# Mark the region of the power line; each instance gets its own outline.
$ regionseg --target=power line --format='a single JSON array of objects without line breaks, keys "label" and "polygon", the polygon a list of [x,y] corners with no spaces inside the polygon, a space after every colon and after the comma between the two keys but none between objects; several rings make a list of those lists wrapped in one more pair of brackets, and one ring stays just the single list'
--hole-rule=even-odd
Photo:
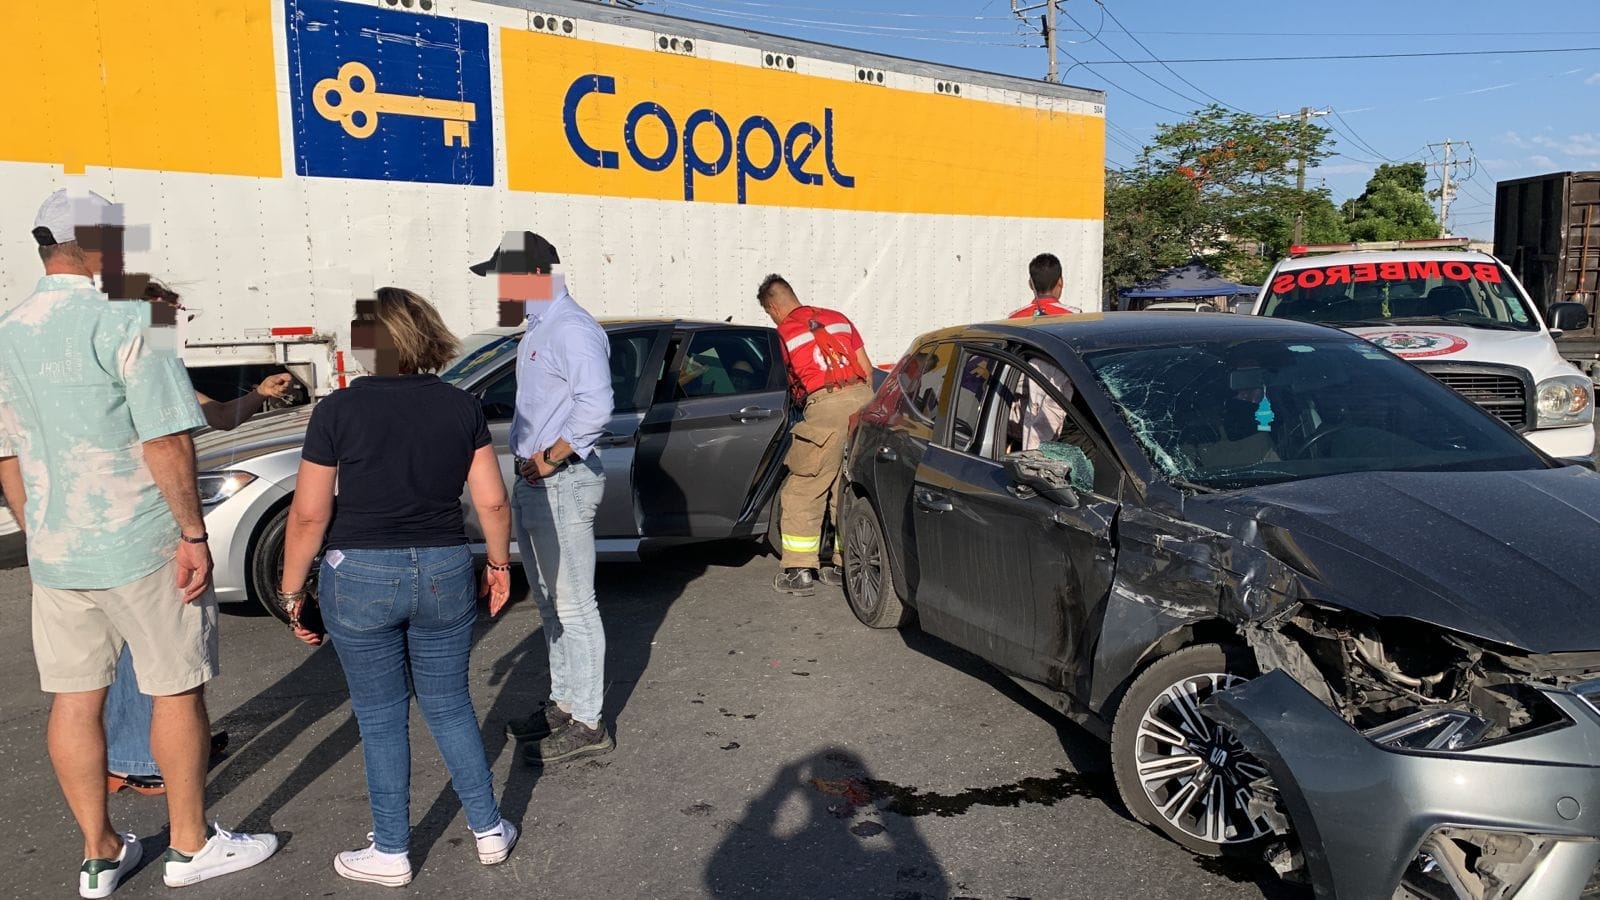
[{"label": "power line", "polygon": [[1399,161],[1388,156],[1377,150],[1373,145],[1361,138],[1343,117],[1336,108],[1329,107],[1336,121],[1344,127],[1358,146],[1391,163],[1398,163]]},{"label": "power line", "polygon": [[[1600,51],[1600,47],[1570,47],[1563,48],[1439,51],[1366,54],[1351,54],[1300,56],[1217,57],[1195,58],[1180,58],[1146,61],[1122,61],[1126,64],[1140,66],[1144,65],[1173,63],[1190,64],[1224,62],[1309,61],[1354,60],[1441,57],[1478,56],[1592,52]],[[1117,64],[1107,61],[1101,64]]]},{"label": "power line", "polygon": [[[1188,113],[1154,102],[1122,86],[1099,72],[1093,72],[1099,79],[1104,81],[1113,88],[1147,105],[1181,117],[1186,117]],[[1094,64],[1086,63],[1078,63],[1092,70]]]},{"label": "power line", "polygon": [[[1183,93],[1162,82],[1150,75],[1142,69],[1135,70],[1148,80],[1165,90],[1198,107],[1206,106],[1204,102]],[[1135,65],[1139,64],[1129,60],[1103,40],[1097,38],[1097,42],[1111,53],[1120,61],[1126,64]],[[1061,13],[1082,29],[1083,25],[1070,13],[1062,9]],[[1075,64],[1089,67],[1092,63],[1081,61]],[[1108,9],[1106,15],[1111,15]],[[1047,0],[1047,2],[1053,2],[1053,0]],[[1155,59],[1153,53],[1151,59]]]},{"label": "power line", "polygon": [[[1226,102],[1200,87],[1166,64],[1162,63],[1163,67],[1182,82],[1209,99],[1226,108],[1247,115],[1256,115]],[[1156,54],[1131,31],[1124,25],[1102,0],[1096,0],[1097,4],[1108,17],[1153,60],[1160,61]]]},{"label": "power line", "polygon": [[[977,40],[970,37],[944,37],[931,35],[961,34],[953,30],[936,28],[921,29],[781,17],[704,6],[679,0],[655,0],[651,6],[667,10],[685,10],[701,14],[695,18],[703,18],[707,15],[749,22],[756,22],[766,26],[783,25],[809,30],[879,38],[973,45],[1018,47],[1028,45],[1015,41],[991,41]],[[971,35],[986,37],[1007,37],[1007,33],[996,31],[980,31]]]},{"label": "power line", "polygon": [[[1247,31],[1170,31],[1146,30],[1139,33],[1151,35],[1213,36],[1288,37],[1390,37],[1417,38],[1417,32],[1341,32],[1321,31],[1317,32]],[[1599,35],[1600,31],[1523,31],[1519,32],[1501,31],[1473,32],[1463,31],[1429,31],[1428,37],[1501,37]]]}]

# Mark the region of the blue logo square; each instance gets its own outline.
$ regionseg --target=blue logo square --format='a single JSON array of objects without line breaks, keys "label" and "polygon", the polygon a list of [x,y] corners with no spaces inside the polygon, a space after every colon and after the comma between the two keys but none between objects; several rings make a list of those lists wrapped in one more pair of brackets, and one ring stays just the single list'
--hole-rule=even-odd
[{"label": "blue logo square", "polygon": [[395,11],[333,0],[286,0],[285,8],[296,170],[299,175],[474,185],[494,184],[494,137],[487,24]]}]

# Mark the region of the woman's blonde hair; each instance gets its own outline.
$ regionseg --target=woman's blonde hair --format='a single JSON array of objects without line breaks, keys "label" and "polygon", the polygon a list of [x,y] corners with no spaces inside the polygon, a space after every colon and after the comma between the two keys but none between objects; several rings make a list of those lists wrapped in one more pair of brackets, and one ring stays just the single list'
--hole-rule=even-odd
[{"label": "woman's blonde hair", "polygon": [[439,371],[459,353],[460,341],[448,330],[435,308],[422,297],[406,289],[395,287],[382,287],[376,293],[376,316],[396,347],[400,373],[410,374]]}]

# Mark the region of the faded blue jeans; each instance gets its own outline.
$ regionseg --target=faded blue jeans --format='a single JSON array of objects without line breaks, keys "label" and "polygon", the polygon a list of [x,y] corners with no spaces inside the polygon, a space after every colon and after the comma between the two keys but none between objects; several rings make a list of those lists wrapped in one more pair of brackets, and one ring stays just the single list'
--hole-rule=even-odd
[{"label": "faded blue jeans", "polygon": [[159,776],[159,768],[154,760],[149,741],[153,706],[153,699],[139,691],[130,649],[125,645],[119,658],[115,679],[108,692],[104,715],[104,725],[107,744],[107,767],[109,771],[128,775]]},{"label": "faded blue jeans", "polygon": [[408,852],[411,755],[408,730],[412,692],[445,762],[471,828],[482,832],[501,821],[479,726],[468,690],[469,657],[477,611],[474,559],[465,545],[453,547],[342,551],[344,557],[335,567],[325,554],[320,576],[324,621],[343,668],[361,734],[375,844],[380,852]]},{"label": "faded blue jeans", "polygon": [[574,718],[584,722],[599,722],[604,695],[605,636],[594,589],[596,558],[594,519],[604,491],[605,477],[597,454],[576,463],[533,485],[518,476],[513,492],[515,527],[523,566],[538,603],[548,650],[552,701],[568,708]]}]

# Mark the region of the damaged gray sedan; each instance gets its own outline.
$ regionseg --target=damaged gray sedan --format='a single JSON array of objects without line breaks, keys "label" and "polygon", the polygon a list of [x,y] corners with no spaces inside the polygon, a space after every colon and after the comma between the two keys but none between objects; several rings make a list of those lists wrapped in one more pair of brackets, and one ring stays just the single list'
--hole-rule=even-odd
[{"label": "damaged gray sedan", "polygon": [[848,602],[863,624],[887,629],[911,622],[988,660],[1110,742],[1116,785],[1131,814],[1197,853],[1252,856],[1313,884],[1320,897],[1573,898],[1583,890],[1600,856],[1600,477],[1582,465],[1548,458],[1463,397],[1383,349],[1331,329],[1283,321],[1128,313],[968,326],[920,338],[860,416],[847,454],[840,534]]}]

